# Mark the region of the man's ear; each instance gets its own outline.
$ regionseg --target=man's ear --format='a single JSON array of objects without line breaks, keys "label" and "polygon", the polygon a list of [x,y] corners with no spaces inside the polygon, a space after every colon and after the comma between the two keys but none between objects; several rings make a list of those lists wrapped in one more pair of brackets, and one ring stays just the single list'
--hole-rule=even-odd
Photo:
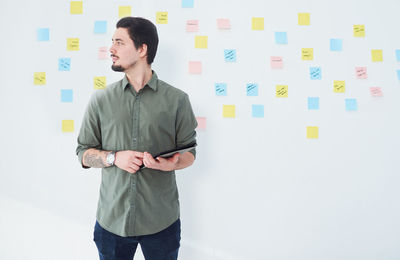
[{"label": "man's ear", "polygon": [[147,45],[145,44],[141,44],[143,45],[139,48],[138,52],[139,52],[140,57],[143,57],[147,56]]}]

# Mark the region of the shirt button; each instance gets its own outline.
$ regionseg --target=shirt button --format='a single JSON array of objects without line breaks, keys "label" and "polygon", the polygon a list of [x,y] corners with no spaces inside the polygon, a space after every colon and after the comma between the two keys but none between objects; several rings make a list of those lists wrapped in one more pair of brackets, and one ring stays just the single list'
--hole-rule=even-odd
[{"label": "shirt button", "polygon": [[133,138],[134,141],[138,140],[136,139],[138,138]]}]

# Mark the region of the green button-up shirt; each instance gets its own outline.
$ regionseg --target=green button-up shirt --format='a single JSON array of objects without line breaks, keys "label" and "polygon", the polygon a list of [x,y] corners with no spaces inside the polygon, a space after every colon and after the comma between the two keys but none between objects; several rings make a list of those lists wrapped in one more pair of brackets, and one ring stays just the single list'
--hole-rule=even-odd
[{"label": "green button-up shirt", "polygon": [[[146,151],[154,155],[169,150],[181,147],[195,142],[197,123],[187,94],[158,79],[157,74],[153,71],[152,77],[146,85],[137,93],[125,77],[121,80],[110,85],[104,90],[96,91],[91,97],[84,116],[80,130],[76,152],[81,164],[84,151],[90,148],[113,151],[130,150],[142,152]],[[133,174],[127,172],[115,166],[102,168],[102,178],[97,213],[97,220],[104,229],[121,236],[136,236],[156,233],[166,228],[179,218],[179,206],[178,193],[174,171],[168,172],[144,168]],[[189,151],[195,156],[195,150]]]}]

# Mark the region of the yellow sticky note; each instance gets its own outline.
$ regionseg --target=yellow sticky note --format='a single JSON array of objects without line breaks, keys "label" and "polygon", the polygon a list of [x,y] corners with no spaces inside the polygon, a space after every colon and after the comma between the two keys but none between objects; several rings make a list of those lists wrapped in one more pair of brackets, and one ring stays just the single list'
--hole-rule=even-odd
[{"label": "yellow sticky note", "polygon": [[353,29],[354,37],[365,37],[365,25],[353,25]]},{"label": "yellow sticky note", "polygon": [[100,76],[102,77],[94,77],[94,89],[98,90],[99,89],[105,89],[106,87],[106,77],[104,76]]},{"label": "yellow sticky note", "polygon": [[310,25],[310,13],[298,13],[298,24],[301,25]]},{"label": "yellow sticky note", "polygon": [[195,48],[202,48],[206,49],[208,46],[208,36],[195,36]]},{"label": "yellow sticky note", "polygon": [[314,126],[307,126],[307,138],[313,139],[317,139],[319,134],[319,130],[318,127]]},{"label": "yellow sticky note", "polygon": [[345,91],[345,81],[342,81],[334,80],[334,92],[337,93],[344,93]]},{"label": "yellow sticky note", "polygon": [[302,48],[302,60],[313,60],[313,48]]},{"label": "yellow sticky note", "polygon": [[276,88],[276,97],[288,97],[288,86],[286,85],[277,85]]},{"label": "yellow sticky note", "polygon": [[45,85],[46,83],[46,73],[44,72],[35,72],[34,75],[34,85]]},{"label": "yellow sticky note", "polygon": [[235,118],[235,105],[223,105],[223,117],[226,118]]},{"label": "yellow sticky note", "polygon": [[264,30],[264,18],[262,17],[253,17],[252,20],[252,30]]},{"label": "yellow sticky note", "polygon": [[67,38],[67,50],[70,51],[78,51],[79,49],[79,38]]},{"label": "yellow sticky note", "polygon": [[73,132],[74,130],[74,120],[62,120],[62,132]]},{"label": "yellow sticky note", "polygon": [[372,60],[374,62],[379,62],[383,61],[383,51],[380,49],[373,49],[375,50],[371,50]]},{"label": "yellow sticky note", "polygon": [[167,24],[168,22],[168,12],[157,12],[156,15],[156,23],[159,24]]},{"label": "yellow sticky note", "polygon": [[83,2],[81,1],[71,1],[70,4],[70,14],[82,14],[83,12]]},{"label": "yellow sticky note", "polygon": [[126,16],[131,16],[131,6],[119,6],[119,18],[128,17]]}]

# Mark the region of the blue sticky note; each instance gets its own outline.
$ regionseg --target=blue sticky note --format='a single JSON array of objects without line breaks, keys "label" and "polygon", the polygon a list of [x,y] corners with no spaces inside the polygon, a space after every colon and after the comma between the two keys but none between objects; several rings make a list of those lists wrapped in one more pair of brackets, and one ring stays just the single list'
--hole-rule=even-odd
[{"label": "blue sticky note", "polygon": [[347,98],[349,99],[345,99],[346,112],[347,111],[357,111],[357,103],[356,99],[355,99]]},{"label": "blue sticky note", "polygon": [[258,85],[254,83],[250,83],[246,85],[246,88],[247,96],[258,96]]},{"label": "blue sticky note", "polygon": [[396,52],[396,58],[399,63],[400,61],[400,49],[398,49],[394,52]]},{"label": "blue sticky note", "polygon": [[321,68],[322,67],[310,67],[310,79],[313,80],[320,80],[321,78],[321,73],[322,75]]},{"label": "blue sticky note", "polygon": [[58,66],[58,70],[61,71],[70,71],[71,59],[72,58],[59,58]]},{"label": "blue sticky note", "polygon": [[252,105],[252,116],[255,117],[260,118],[264,117],[264,105]]},{"label": "blue sticky note", "polygon": [[399,81],[400,79],[400,70],[397,70],[397,74]]},{"label": "blue sticky note", "polygon": [[308,109],[311,110],[318,110],[319,108],[319,97],[308,97]]},{"label": "blue sticky note", "polygon": [[49,41],[49,28],[40,28],[38,29],[37,30],[37,41]]},{"label": "blue sticky note", "polygon": [[226,49],[225,48],[224,53],[225,61],[228,62],[236,62],[236,50]]},{"label": "blue sticky note", "polygon": [[185,8],[193,8],[194,6],[194,0],[182,0],[182,7]]},{"label": "blue sticky note", "polygon": [[217,96],[227,96],[227,84],[225,83],[215,83],[215,92]]},{"label": "blue sticky note", "polygon": [[73,90],[71,89],[61,89],[61,102],[73,102]]},{"label": "blue sticky note", "polygon": [[285,32],[275,32],[275,40],[276,44],[287,44],[288,42],[287,37],[287,33]]},{"label": "blue sticky note", "polygon": [[330,39],[330,50],[333,51],[342,51],[342,39]]},{"label": "blue sticky note", "polygon": [[94,28],[94,33],[97,34],[102,34],[107,32],[107,21],[95,21]]}]

